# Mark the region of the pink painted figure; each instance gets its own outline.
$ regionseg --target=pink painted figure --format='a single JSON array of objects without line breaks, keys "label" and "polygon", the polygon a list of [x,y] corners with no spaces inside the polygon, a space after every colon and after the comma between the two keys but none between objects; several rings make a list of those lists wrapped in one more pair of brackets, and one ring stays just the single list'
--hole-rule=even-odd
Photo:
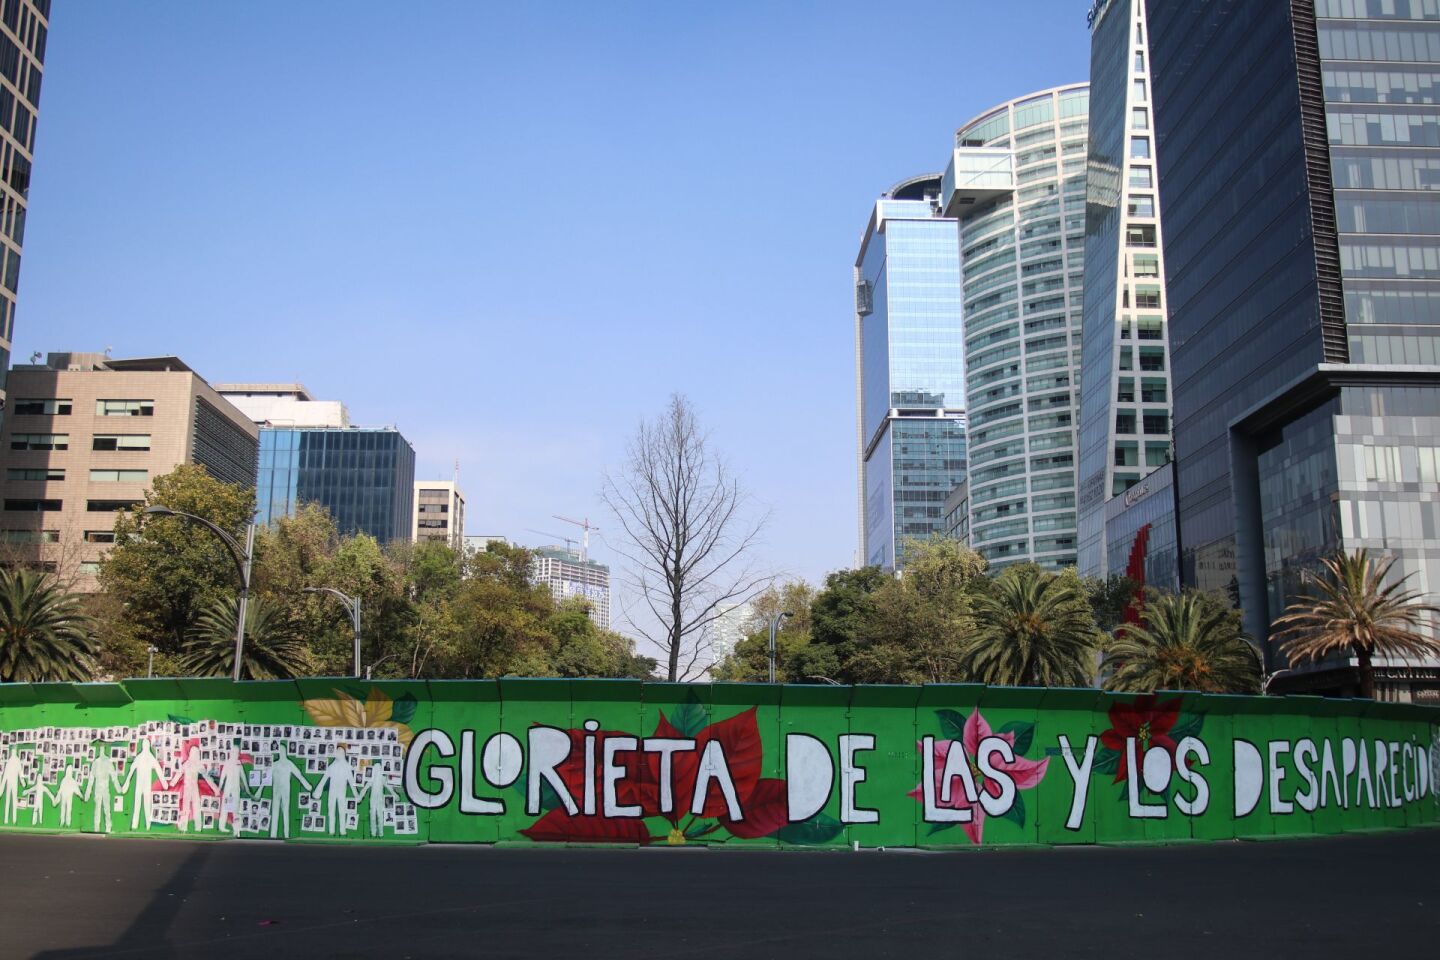
[{"label": "pink painted figure", "polygon": [[290,830],[290,779],[297,780],[306,791],[310,789],[309,783],[283,748],[276,752],[271,772],[272,780],[270,823],[270,838],[276,838],[282,815],[284,819],[283,837],[288,838]]},{"label": "pink painted figure", "polygon": [[109,745],[102,742],[97,742],[97,755],[90,768],[90,781],[86,788],[86,799],[94,798],[92,821],[92,832],[99,832],[103,814],[105,833],[112,831],[112,789],[118,794],[123,794],[125,788],[109,753]]},{"label": "pink painted figure", "polygon": [[338,746],[335,753],[315,789],[316,793],[324,792],[327,802],[327,831],[333,836],[338,831],[342,837],[346,834],[345,816],[346,812],[346,802],[355,792],[355,778],[354,769],[343,746]]},{"label": "pink painted figure", "polygon": [[138,830],[141,813],[143,808],[147,830],[154,824],[153,793],[152,786],[157,779],[163,786],[169,786],[163,778],[161,765],[153,753],[149,739],[145,738],[140,741],[140,751],[134,758],[126,776],[126,786],[132,779],[135,784],[134,805],[132,811],[132,830]]},{"label": "pink painted figure", "polygon": [[200,783],[204,782],[210,786],[212,793],[218,793],[218,787],[208,776],[206,762],[202,760],[198,746],[192,743],[187,749],[185,758],[177,774],[181,786],[179,814],[177,825],[180,832],[186,832],[192,824],[199,830],[202,826]]}]

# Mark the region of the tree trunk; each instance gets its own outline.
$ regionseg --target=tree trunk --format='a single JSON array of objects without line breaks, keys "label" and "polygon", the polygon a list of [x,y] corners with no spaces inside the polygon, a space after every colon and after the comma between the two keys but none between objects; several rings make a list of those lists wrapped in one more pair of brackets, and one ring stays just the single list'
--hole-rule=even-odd
[{"label": "tree trunk", "polygon": [[1356,653],[1360,687],[1360,696],[1364,698],[1375,699],[1375,686],[1374,673],[1370,651],[1358,644],[1353,646]]}]

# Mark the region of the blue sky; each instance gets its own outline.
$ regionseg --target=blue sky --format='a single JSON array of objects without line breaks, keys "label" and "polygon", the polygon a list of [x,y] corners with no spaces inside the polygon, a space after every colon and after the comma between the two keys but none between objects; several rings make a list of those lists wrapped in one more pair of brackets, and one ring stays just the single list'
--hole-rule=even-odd
[{"label": "blue sky", "polygon": [[852,264],[873,197],[895,181],[942,166],[955,127],[999,101],[1088,76],[1085,0],[938,3],[310,2],[54,4],[13,353],[113,348],[116,356],[176,353],[210,380],[302,380],[320,397],[344,399],[358,424],[396,423],[417,449],[417,477],[448,476],[458,458],[472,533],[501,533],[534,545],[546,539],[526,530],[566,532],[549,514],[587,515],[610,531],[598,494],[602,469],[620,462],[626,437],[676,390],[686,392],[757,500],[773,512],[761,560],[775,570],[816,580],[853,562],[856,534]]}]

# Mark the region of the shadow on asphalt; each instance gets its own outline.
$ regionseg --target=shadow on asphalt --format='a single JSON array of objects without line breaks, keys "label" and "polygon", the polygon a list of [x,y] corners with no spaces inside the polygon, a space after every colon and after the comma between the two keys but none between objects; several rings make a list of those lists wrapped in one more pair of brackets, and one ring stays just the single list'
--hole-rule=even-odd
[{"label": "shadow on asphalt", "polygon": [[390,957],[697,958],[989,958],[1126,957],[1327,958],[1431,956],[1440,934],[1440,894],[1434,894],[1440,829],[1313,840],[948,853],[810,852],[707,849],[526,849],[455,846],[390,847],[0,836],[0,956],[46,958],[143,957],[266,958]]}]

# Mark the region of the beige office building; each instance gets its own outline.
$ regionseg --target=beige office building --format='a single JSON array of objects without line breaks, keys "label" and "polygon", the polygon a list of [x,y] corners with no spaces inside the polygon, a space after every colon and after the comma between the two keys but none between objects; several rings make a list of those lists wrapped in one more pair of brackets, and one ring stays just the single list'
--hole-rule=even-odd
[{"label": "beige office building", "polygon": [[184,463],[200,464],[221,481],[254,487],[259,436],[255,425],[177,357],[116,360],[100,354],[52,353],[45,364],[17,365],[9,372],[9,407],[0,430],[0,449],[4,450],[3,510],[0,514],[0,545],[7,561],[34,564],[53,571],[80,590],[94,589],[99,560],[112,541],[116,514],[142,499],[152,479]]},{"label": "beige office building", "polygon": [[[39,104],[48,35],[50,0],[9,0],[0,6],[0,83],[0,279],[0,372],[9,365],[24,237]],[[0,377],[0,408],[5,404],[8,389]]]},{"label": "beige office building", "polygon": [[412,537],[413,542],[438,541],[446,543],[458,552],[465,547],[464,526],[465,500],[455,481],[439,481],[417,480],[414,484],[414,503]]}]

